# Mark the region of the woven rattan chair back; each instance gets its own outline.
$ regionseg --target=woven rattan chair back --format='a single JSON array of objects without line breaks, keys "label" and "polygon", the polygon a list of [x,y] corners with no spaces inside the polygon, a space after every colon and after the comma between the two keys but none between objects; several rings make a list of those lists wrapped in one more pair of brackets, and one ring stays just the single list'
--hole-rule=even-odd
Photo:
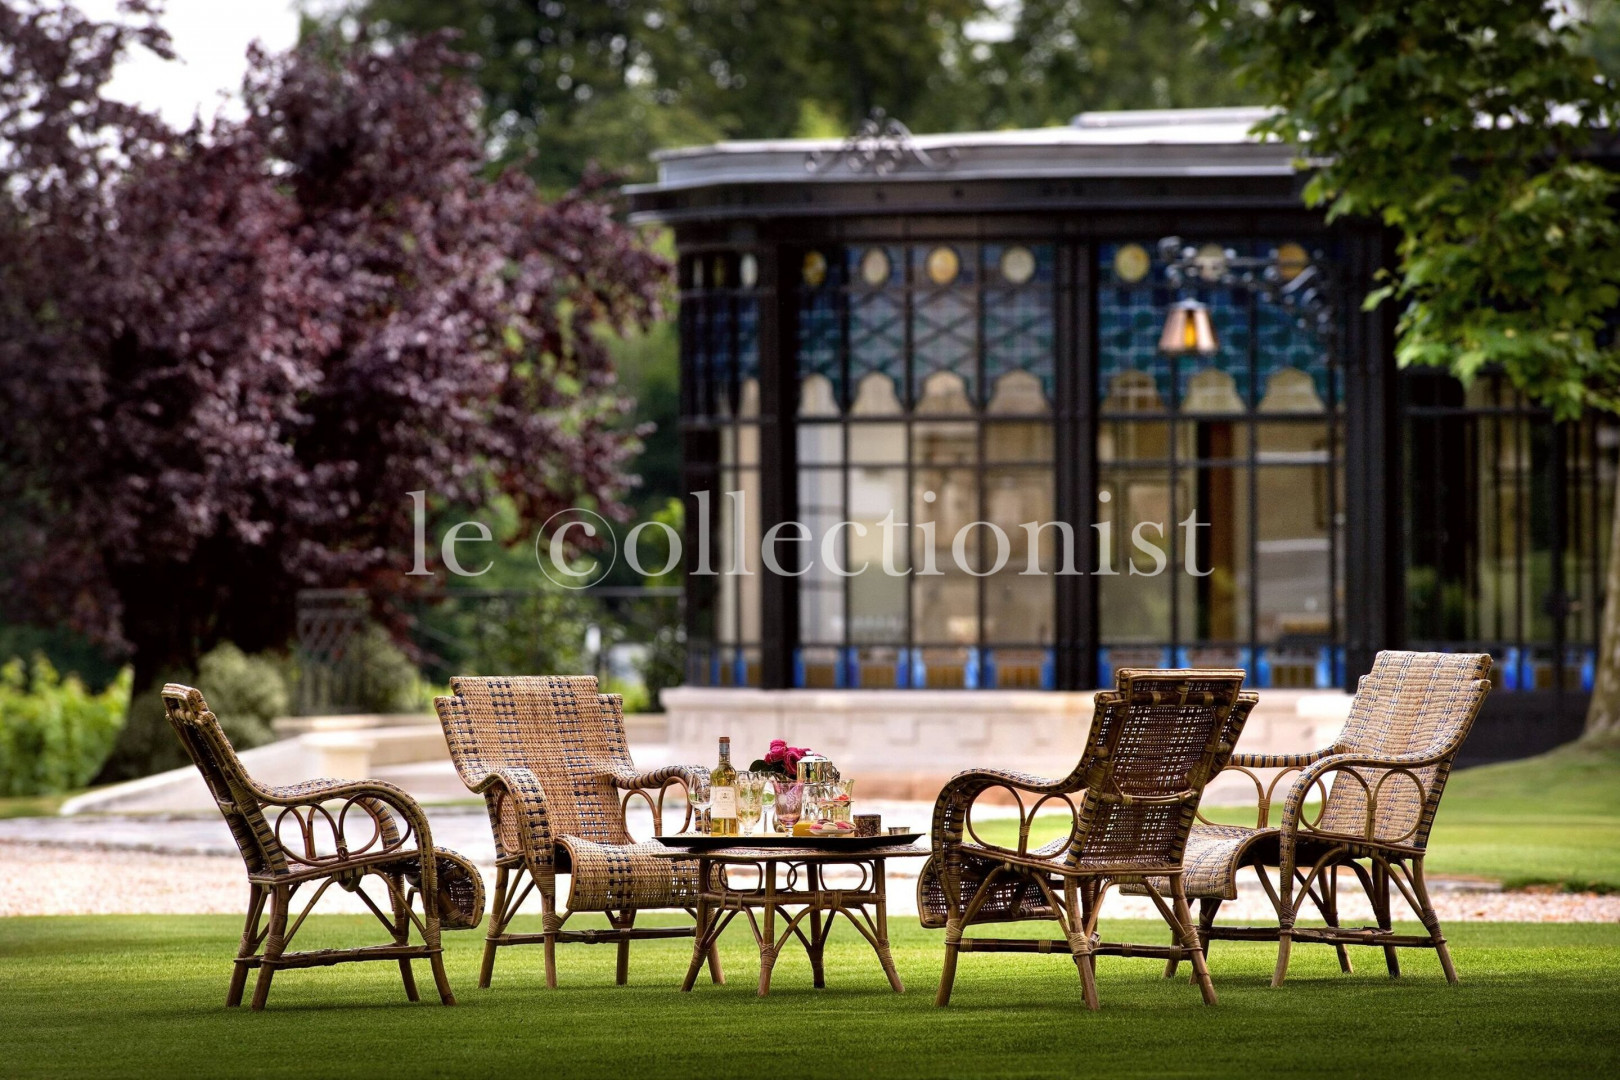
[{"label": "woven rattan chair back", "polygon": [[171,684],[163,692],[167,717],[187,754],[192,759],[229,826],[250,874],[286,872],[288,862],[255,794],[251,780],[220,725],[198,689]]},{"label": "woven rattan chair back", "polygon": [[[453,697],[440,700],[440,713],[452,757],[464,781],[471,785],[504,768],[523,768],[533,771],[545,793],[547,815],[553,835],[571,835],[602,844],[631,844],[613,773],[631,764],[619,697],[599,694],[595,676],[464,676],[451,679]],[[513,803],[486,796],[502,856],[521,854],[519,823]]]},{"label": "woven rattan chair back", "polygon": [[1096,694],[1095,715],[1078,770],[1086,790],[1070,843],[1069,862],[1076,866],[1138,866],[1148,869],[1173,869],[1179,866],[1205,783],[1225,766],[1257,697],[1241,693],[1245,673],[1240,670],[1126,670],[1117,673],[1117,689]]},{"label": "woven rattan chair back", "polygon": [[1393,757],[1438,758],[1434,763],[1406,770],[1358,769],[1362,784],[1347,774],[1336,775],[1317,826],[1322,831],[1351,836],[1365,835],[1369,794],[1375,803],[1374,838],[1419,849],[1425,846],[1451,765],[1473,724],[1489,688],[1490,657],[1485,654],[1453,654],[1387,651],[1378,654],[1371,672],[1360,681],[1347,724],[1333,749],[1338,753],[1362,754],[1385,759]]}]

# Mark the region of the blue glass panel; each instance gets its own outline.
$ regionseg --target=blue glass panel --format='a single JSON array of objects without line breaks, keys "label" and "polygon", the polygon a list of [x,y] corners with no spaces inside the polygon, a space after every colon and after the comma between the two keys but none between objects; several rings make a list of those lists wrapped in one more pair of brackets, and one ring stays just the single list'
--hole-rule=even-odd
[{"label": "blue glass panel", "polygon": [[1259,391],[1263,395],[1272,375],[1282,368],[1295,368],[1310,375],[1318,395],[1324,403],[1336,404],[1336,389],[1330,376],[1327,346],[1312,327],[1300,325],[1302,318],[1300,314],[1261,299],[1255,304],[1258,342]]},{"label": "blue glass panel", "polygon": [[832,382],[837,399],[844,400],[844,391],[840,347],[841,332],[837,291],[825,287],[818,290],[802,290],[799,299],[798,326],[798,370],[801,378],[816,374],[825,376]]},{"label": "blue glass panel", "polygon": [[[976,372],[977,316],[974,292],[971,287],[976,275],[975,250],[969,245],[916,245],[912,250],[912,279],[914,287],[912,326],[913,350],[913,394],[920,394],[922,384],[930,374],[949,370],[963,378],[969,398],[977,397]],[[929,276],[929,260],[932,253],[942,250],[953,251],[959,260],[956,275],[945,285],[936,284]]]},{"label": "blue glass panel", "polygon": [[734,410],[735,366],[735,354],[732,333],[732,313],[729,297],[712,295],[705,298],[702,309],[706,324],[704,328],[705,346],[717,397],[722,394]]},{"label": "blue glass panel", "polygon": [[759,366],[758,333],[758,300],[750,296],[738,297],[736,310],[737,332],[736,341],[738,374],[740,379],[757,378]]},{"label": "blue glass panel", "polygon": [[852,388],[857,387],[864,376],[874,372],[886,375],[895,381],[898,388],[904,372],[904,348],[905,344],[904,307],[899,292],[879,291],[855,291],[850,297],[850,376]]},{"label": "blue glass panel", "polygon": [[1164,317],[1171,299],[1170,291],[1164,288],[1111,286],[1100,288],[1098,298],[1098,399],[1105,399],[1115,378],[1122,373],[1133,370],[1147,372],[1153,379],[1158,393],[1168,409],[1171,398],[1170,361],[1158,352],[1158,341],[1163,328]]},{"label": "blue glass panel", "polygon": [[999,273],[1000,262],[1006,249],[1003,245],[987,245],[984,249],[987,285],[984,292],[983,335],[985,346],[985,394],[993,394],[996,380],[1009,371],[1022,370],[1039,377],[1049,401],[1053,398],[1054,312],[1053,277],[1054,251],[1052,245],[1034,245],[1029,248],[1035,259],[1035,272],[1026,283],[1015,285],[1002,279]]},{"label": "blue glass panel", "polygon": [[[1213,368],[1231,376],[1237,396],[1250,408],[1254,403],[1250,393],[1250,348],[1251,344],[1250,295],[1246,290],[1219,288],[1184,291],[1182,295],[1194,297],[1208,306],[1218,345],[1218,352],[1212,356],[1183,356],[1178,361],[1179,403],[1187,400],[1190,381],[1201,372]],[[1167,308],[1161,315],[1159,327],[1162,332],[1164,316],[1168,314]]]}]

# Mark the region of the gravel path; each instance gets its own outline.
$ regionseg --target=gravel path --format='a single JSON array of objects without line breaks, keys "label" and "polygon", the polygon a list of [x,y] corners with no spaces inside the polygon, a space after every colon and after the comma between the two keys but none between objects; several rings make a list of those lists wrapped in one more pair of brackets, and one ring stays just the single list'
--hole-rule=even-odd
[{"label": "gravel path", "polygon": [[[125,816],[0,820],[0,917],[19,915],[204,913],[242,915],[247,891],[241,861],[221,818]],[[1442,921],[1620,922],[1620,895],[1567,894],[1548,891],[1505,892],[1478,882],[1430,880],[1434,902]],[[456,849],[474,860],[492,882],[494,852],[482,807],[446,806],[428,808],[436,845]],[[914,884],[922,859],[897,859],[890,862],[891,910],[896,914],[915,913]],[[1222,907],[1223,920],[1264,921],[1272,910],[1257,885],[1244,884],[1237,900]],[[865,806],[891,822],[925,831],[932,809],[923,803],[896,803]],[[1104,913],[1113,917],[1157,917],[1148,899],[1110,895]],[[1348,925],[1370,922],[1371,911],[1345,878],[1341,890],[1342,917]],[[320,911],[364,912],[361,902],[340,890],[330,890],[322,900]],[[633,805],[630,825],[633,835],[650,835],[651,817]]]}]

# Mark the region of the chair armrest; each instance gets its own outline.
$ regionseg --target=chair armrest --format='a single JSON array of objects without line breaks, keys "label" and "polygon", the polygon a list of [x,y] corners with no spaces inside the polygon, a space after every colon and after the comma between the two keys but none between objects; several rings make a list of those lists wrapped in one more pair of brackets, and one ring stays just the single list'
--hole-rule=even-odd
[{"label": "chair armrest", "polygon": [[537,774],[527,767],[502,767],[467,785],[476,793],[484,794],[497,849],[502,848],[501,831],[502,808],[510,804],[516,815],[516,829],[524,858],[534,872],[550,873],[555,864],[554,836],[550,826],[545,792]]},{"label": "chair armrest", "polygon": [[1275,755],[1235,753],[1230,760],[1229,766],[1237,766],[1247,768],[1302,768],[1333,754],[1332,747],[1299,754],[1281,754]]},{"label": "chair armrest", "polygon": [[[256,787],[254,793],[265,805],[285,808],[271,826],[289,857],[304,863],[340,862],[362,856],[408,850],[404,845],[414,838],[417,851],[431,851],[433,847],[429,822],[417,802],[403,789],[382,781],[321,778],[293,785]],[[331,830],[337,850],[335,855],[320,856],[315,847],[316,808]],[[302,854],[290,847],[280,835],[280,825],[286,813],[292,813],[300,823]],[[350,836],[351,812],[357,808],[365,815],[369,835]],[[326,804],[340,801],[344,804],[335,814],[325,808]],[[402,833],[394,816],[405,825]]]},{"label": "chair armrest", "polygon": [[[1419,806],[1428,799],[1429,787],[1415,770],[1446,763],[1453,754],[1448,750],[1437,753],[1423,752],[1379,756],[1349,752],[1323,757],[1302,771],[1287,796],[1280,825],[1285,834],[1292,839],[1313,833],[1347,839],[1386,843],[1399,843],[1416,833],[1421,821],[1421,813],[1414,814],[1412,825],[1398,836],[1377,836],[1379,801],[1391,777],[1400,777],[1397,786],[1410,785],[1417,790]],[[1365,824],[1361,834],[1336,833],[1317,828],[1320,812],[1316,822],[1302,821],[1301,814],[1311,788],[1320,785],[1325,778],[1336,772],[1352,778],[1365,799]],[[1361,774],[1363,770],[1376,771],[1382,774],[1373,782]]]},{"label": "chair armrest", "polygon": [[[670,785],[676,783],[689,792],[694,783],[708,778],[708,770],[701,766],[673,765],[638,773],[626,768],[614,773],[611,778],[616,787],[626,792],[621,801],[621,810],[627,812],[630,801],[638,795],[647,803],[653,814],[655,835],[663,835],[663,812],[664,800]],[[692,811],[688,800],[685,816],[678,832],[685,832],[691,824]],[[649,792],[654,790],[658,793],[655,801]]]},{"label": "chair armrest", "polygon": [[[1275,800],[1275,791],[1284,776],[1302,770],[1334,753],[1331,747],[1305,753],[1268,755],[1264,754],[1234,754],[1219,773],[1235,772],[1243,774],[1254,784],[1256,795],[1256,828],[1265,828],[1269,826],[1271,808]],[[1255,769],[1280,769],[1267,783],[1255,773]],[[1196,814],[1196,821],[1213,825],[1203,814],[1201,804]]]},{"label": "chair armrest", "polygon": [[[1019,806],[1019,844],[1016,850],[1003,848],[978,841],[983,847],[1021,857],[1027,856],[1028,832],[1036,814],[1047,801],[1061,800],[1078,822],[1078,807],[1068,796],[1083,789],[1080,778],[1073,776],[1060,780],[1014,771],[990,770],[972,770],[957,774],[943,788],[936,802],[931,835],[932,848],[938,853],[961,847],[965,837],[973,832],[969,818],[972,806],[982,792],[995,788],[1002,788],[1012,793]],[[1026,807],[1020,792],[1038,796],[1031,806]]]}]

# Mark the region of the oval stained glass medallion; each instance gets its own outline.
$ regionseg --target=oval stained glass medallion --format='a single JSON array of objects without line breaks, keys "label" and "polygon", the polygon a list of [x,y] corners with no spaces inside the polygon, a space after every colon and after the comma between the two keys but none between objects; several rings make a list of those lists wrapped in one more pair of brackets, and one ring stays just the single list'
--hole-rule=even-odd
[{"label": "oval stained glass medallion", "polygon": [[960,258],[953,248],[942,245],[931,250],[926,261],[926,271],[929,278],[935,285],[943,286],[952,283],[960,273]]},{"label": "oval stained glass medallion", "polygon": [[818,251],[810,251],[804,256],[801,269],[802,278],[805,284],[813,288],[818,287],[825,281],[827,272],[827,262],[825,256]]},{"label": "oval stained glass medallion", "polygon": [[758,264],[756,256],[752,252],[742,254],[739,260],[739,274],[740,284],[745,288],[753,288],[757,284],[758,276]]},{"label": "oval stained glass medallion", "polygon": [[874,247],[866,250],[860,261],[859,271],[862,280],[867,286],[876,287],[884,285],[889,281],[891,270],[891,262],[886,252],[882,248]]},{"label": "oval stained glass medallion", "polygon": [[1228,265],[1228,256],[1221,244],[1207,243],[1198,248],[1193,258],[1194,269],[1197,276],[1204,281],[1212,283],[1219,282],[1225,275]]},{"label": "oval stained glass medallion", "polygon": [[1007,248],[1001,255],[999,267],[1003,278],[1011,284],[1022,285],[1029,281],[1035,275],[1036,263],[1034,255],[1028,247],[1019,245]]},{"label": "oval stained glass medallion", "polygon": [[1310,255],[1303,246],[1294,242],[1285,242],[1277,248],[1275,257],[1279,277],[1285,282],[1292,281],[1310,265]]},{"label": "oval stained glass medallion", "polygon": [[1124,244],[1116,251],[1114,259],[1114,271],[1119,280],[1132,284],[1139,282],[1146,277],[1151,267],[1151,259],[1146,249],[1137,243]]}]

